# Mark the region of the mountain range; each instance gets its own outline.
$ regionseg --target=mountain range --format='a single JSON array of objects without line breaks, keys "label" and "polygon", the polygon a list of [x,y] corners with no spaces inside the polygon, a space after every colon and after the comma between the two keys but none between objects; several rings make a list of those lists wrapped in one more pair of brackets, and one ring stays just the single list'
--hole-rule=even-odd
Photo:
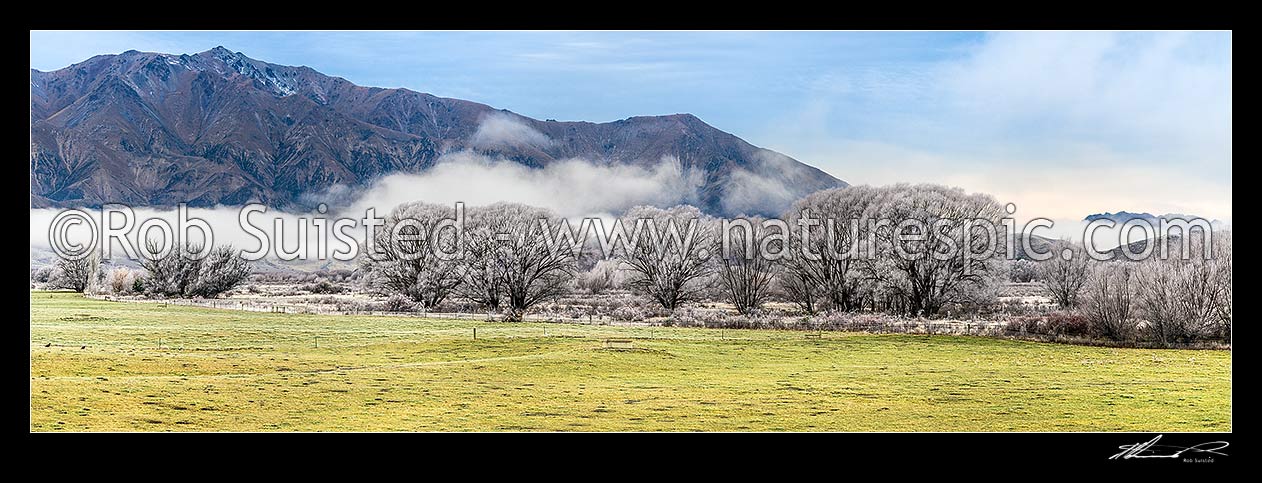
[{"label": "mountain range", "polygon": [[97,206],[108,203],[163,207],[185,202],[193,206],[238,205],[256,201],[280,208],[301,206],[305,195],[336,187],[364,188],[387,174],[424,172],[452,153],[469,153],[540,169],[558,161],[578,159],[604,166],[628,165],[649,168],[667,161],[696,176],[695,191],[688,199],[712,215],[777,214],[797,198],[817,190],[845,186],[845,182],[787,156],[752,145],[689,114],[635,117],[607,123],[542,121],[470,101],[435,96],[406,89],[365,87],[308,68],[271,64],[219,47],[201,53],[179,55],[130,51],[115,55],[101,55],[53,72],[31,71],[31,207]]},{"label": "mountain range", "polygon": [[[1161,220],[1191,220],[1203,217],[1178,213],[1172,213],[1156,215],[1146,212],[1137,213],[1125,211],[1120,211],[1116,213],[1109,212],[1093,214],[1086,216],[1083,221],[1088,222],[1105,219],[1110,220],[1119,226],[1135,219],[1144,220],[1156,227]],[[1206,219],[1215,230],[1224,227],[1225,223],[1217,219]]]}]

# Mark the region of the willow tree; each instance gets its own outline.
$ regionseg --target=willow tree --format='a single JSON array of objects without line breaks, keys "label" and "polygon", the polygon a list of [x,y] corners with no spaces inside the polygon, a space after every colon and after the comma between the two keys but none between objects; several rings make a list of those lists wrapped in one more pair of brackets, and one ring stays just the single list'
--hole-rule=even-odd
[{"label": "willow tree", "polygon": [[428,203],[414,202],[398,206],[386,216],[384,225],[374,233],[373,246],[364,259],[363,265],[366,283],[380,293],[404,295],[426,309],[433,309],[447,299],[461,282],[464,265],[458,258],[461,239],[460,214],[455,207]]},{"label": "willow tree", "polygon": [[816,307],[846,311],[861,308],[865,274],[863,270],[867,246],[859,242],[867,232],[867,226],[862,219],[880,192],[878,188],[856,186],[816,192],[798,201],[784,217],[790,229],[790,249],[784,262],[785,270],[782,285],[798,306],[812,313]]},{"label": "willow tree", "polygon": [[738,219],[723,223],[720,233],[721,241],[718,245],[717,260],[717,277],[723,298],[742,315],[748,315],[759,309],[771,294],[772,284],[778,271],[778,262],[788,248],[789,228],[780,220]]},{"label": "willow tree", "polygon": [[966,193],[960,189],[931,184],[899,184],[878,189],[877,197],[868,205],[864,218],[876,223],[870,227],[872,253],[866,263],[866,274],[891,296],[901,299],[905,313],[927,316],[935,314],[947,303],[979,302],[987,294],[991,295],[1004,270],[1004,234],[1001,220],[1005,214],[1004,208],[991,195]]},{"label": "willow tree", "polygon": [[487,306],[500,306],[506,320],[520,320],[531,307],[566,293],[575,273],[576,248],[552,231],[559,219],[548,210],[515,203],[497,203],[492,205],[469,209],[467,217],[464,283],[468,286],[468,297]]},{"label": "willow tree", "polygon": [[713,264],[710,259],[714,254],[717,226],[715,220],[691,205],[680,205],[668,209],[640,206],[630,209],[621,220],[624,229],[632,230],[630,235],[619,248],[619,255],[628,270],[628,285],[633,291],[648,297],[671,312],[683,304],[701,299],[705,289],[704,279],[713,273]]}]

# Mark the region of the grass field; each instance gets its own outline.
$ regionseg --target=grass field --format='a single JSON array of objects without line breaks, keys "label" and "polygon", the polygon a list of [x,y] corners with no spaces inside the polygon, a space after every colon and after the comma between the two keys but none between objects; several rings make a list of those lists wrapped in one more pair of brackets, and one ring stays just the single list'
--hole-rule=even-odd
[{"label": "grass field", "polygon": [[[601,326],[276,314],[90,300],[74,294],[31,292],[31,430],[36,431],[336,431],[495,430],[968,431],[1231,431],[1231,352],[1095,348],[971,337],[826,333],[818,340],[797,332]],[[635,337],[633,350],[604,349],[604,337]]]}]

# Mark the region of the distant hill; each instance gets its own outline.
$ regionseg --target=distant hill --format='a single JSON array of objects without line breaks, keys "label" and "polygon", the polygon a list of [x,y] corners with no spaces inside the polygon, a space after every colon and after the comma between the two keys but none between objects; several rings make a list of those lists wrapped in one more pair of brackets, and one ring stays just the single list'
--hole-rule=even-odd
[{"label": "distant hill", "polygon": [[[1120,211],[1116,213],[1104,213],[1088,215],[1083,221],[1089,222],[1102,219],[1109,219],[1120,225],[1135,219],[1147,220],[1156,226],[1161,220],[1169,220],[1180,219],[1189,220],[1197,218],[1204,218],[1194,215],[1189,215],[1174,213],[1159,215],[1154,215],[1146,212],[1140,213],[1135,213],[1124,211]],[[1214,229],[1218,229],[1224,225],[1223,221],[1205,218]]]},{"label": "distant hill", "polygon": [[[1031,249],[1041,253],[1047,252],[1056,241],[1048,238],[1037,235],[1026,235]],[[1033,260],[1025,250],[1020,238],[1014,240],[1015,256],[1010,259],[1027,260]]]},{"label": "distant hill", "polygon": [[[1126,256],[1126,252],[1137,254],[1143,253],[1150,243],[1158,244],[1153,248],[1155,254],[1160,247],[1160,243],[1166,243],[1169,256],[1176,256],[1182,252],[1183,237],[1179,234],[1169,234],[1171,235],[1135,241],[1125,245],[1119,246],[1109,251],[1116,260],[1129,260]],[[1216,229],[1212,233],[1211,240],[1215,242],[1224,238],[1230,241],[1232,234],[1228,229],[1220,231]],[[1200,241],[1201,234],[1200,230],[1193,230],[1191,237],[1192,242]]]}]

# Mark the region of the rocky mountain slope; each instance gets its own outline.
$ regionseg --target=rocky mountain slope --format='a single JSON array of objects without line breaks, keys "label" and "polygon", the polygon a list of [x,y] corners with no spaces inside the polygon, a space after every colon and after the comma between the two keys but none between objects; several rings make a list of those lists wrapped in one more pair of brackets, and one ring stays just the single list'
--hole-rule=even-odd
[{"label": "rocky mountain slope", "polygon": [[654,166],[666,160],[697,176],[695,203],[711,214],[776,214],[795,198],[817,190],[846,185],[843,181],[779,153],[755,147],[688,114],[632,118],[605,123],[540,121],[470,101],[438,97],[405,89],[363,87],[309,68],[269,64],[220,47],[199,54],[177,55],[131,51],[116,55],[101,55],[53,72],[31,71],[31,207],[95,206],[109,202],[162,207],[187,202],[195,206],[236,205],[257,201],[283,208],[302,203],[303,195],[337,186],[362,187],[387,174],[424,172],[448,154],[466,152],[538,167],[575,157],[599,165]]}]

